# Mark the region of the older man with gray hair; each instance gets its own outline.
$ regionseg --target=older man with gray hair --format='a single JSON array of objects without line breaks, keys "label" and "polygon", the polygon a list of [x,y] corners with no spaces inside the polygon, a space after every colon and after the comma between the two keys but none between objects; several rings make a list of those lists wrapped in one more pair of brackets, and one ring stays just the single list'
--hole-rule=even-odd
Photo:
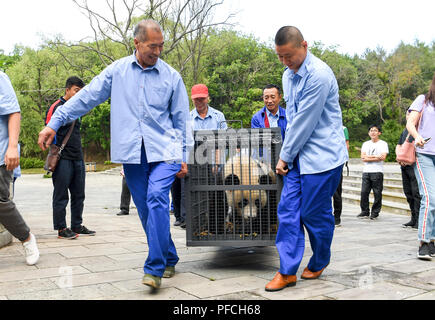
[{"label": "older man with gray hair", "polygon": [[175,266],[179,259],[170,233],[169,202],[169,191],[175,177],[184,177],[187,172],[186,138],[192,141],[187,130],[187,122],[189,118],[189,102],[187,92],[180,74],[160,58],[164,44],[163,33],[158,23],[152,20],[141,20],[134,30],[134,44],[136,49],[133,55],[119,59],[106,68],[78,93],[63,105],[40,133],[38,143],[44,151],[51,142],[59,127],[85,114],[98,105],[110,98],[111,102],[111,160],[115,163],[122,163],[126,179],[148,240],[149,254],[144,266],[144,275],[142,283],[153,288],[160,288],[162,277],[172,277],[175,273]]}]

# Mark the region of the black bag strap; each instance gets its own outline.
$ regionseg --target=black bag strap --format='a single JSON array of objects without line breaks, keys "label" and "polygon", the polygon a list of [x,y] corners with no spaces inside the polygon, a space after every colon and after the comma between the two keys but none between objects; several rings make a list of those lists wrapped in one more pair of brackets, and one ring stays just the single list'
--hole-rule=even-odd
[{"label": "black bag strap", "polygon": [[76,121],[77,120],[74,120],[67,134],[63,140],[60,149],[63,150],[67,143],[71,135],[75,125]]}]

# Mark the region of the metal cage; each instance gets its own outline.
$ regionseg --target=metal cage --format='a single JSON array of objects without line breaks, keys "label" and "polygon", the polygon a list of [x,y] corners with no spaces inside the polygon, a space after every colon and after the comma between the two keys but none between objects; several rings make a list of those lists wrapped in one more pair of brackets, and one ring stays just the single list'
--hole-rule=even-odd
[{"label": "metal cage", "polygon": [[203,130],[194,132],[194,147],[189,157],[188,166],[188,174],[185,179],[187,246],[236,246],[241,247],[274,245],[278,227],[277,208],[282,188],[282,177],[275,174],[275,170],[282,144],[281,132],[279,128],[270,128],[266,129],[251,129]]}]

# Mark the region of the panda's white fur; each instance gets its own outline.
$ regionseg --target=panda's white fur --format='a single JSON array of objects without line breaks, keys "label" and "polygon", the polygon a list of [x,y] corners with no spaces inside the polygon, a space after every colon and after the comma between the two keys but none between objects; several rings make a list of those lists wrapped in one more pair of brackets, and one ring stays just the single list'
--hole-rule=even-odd
[{"label": "panda's white fur", "polygon": [[[276,182],[276,176],[270,165],[259,161],[247,155],[242,155],[238,154],[229,159],[226,163],[224,169],[224,180],[226,185],[243,185],[247,186],[251,185],[268,184],[272,184]],[[268,198],[266,192],[263,190],[226,190],[226,197],[228,205],[231,211],[237,215],[241,215],[245,219],[256,218],[258,214],[256,204],[256,200],[260,200],[261,207],[264,208],[267,204]]]}]

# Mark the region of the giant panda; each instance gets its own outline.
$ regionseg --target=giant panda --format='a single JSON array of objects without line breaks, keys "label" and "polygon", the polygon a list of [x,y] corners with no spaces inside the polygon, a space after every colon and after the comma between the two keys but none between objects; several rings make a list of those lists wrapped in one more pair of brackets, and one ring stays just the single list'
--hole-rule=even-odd
[{"label": "giant panda", "polygon": [[[271,225],[276,219],[276,208],[277,204],[276,191],[254,190],[247,188],[251,190],[226,190],[225,193],[228,206],[227,221],[232,220],[236,225],[242,223],[245,230],[255,232],[269,232]],[[224,168],[224,185],[238,185],[247,186],[271,184],[276,184],[276,176],[270,165],[255,159],[248,155],[237,154],[226,161]],[[268,216],[269,211],[273,221]],[[244,218],[244,222],[240,221]]]}]

